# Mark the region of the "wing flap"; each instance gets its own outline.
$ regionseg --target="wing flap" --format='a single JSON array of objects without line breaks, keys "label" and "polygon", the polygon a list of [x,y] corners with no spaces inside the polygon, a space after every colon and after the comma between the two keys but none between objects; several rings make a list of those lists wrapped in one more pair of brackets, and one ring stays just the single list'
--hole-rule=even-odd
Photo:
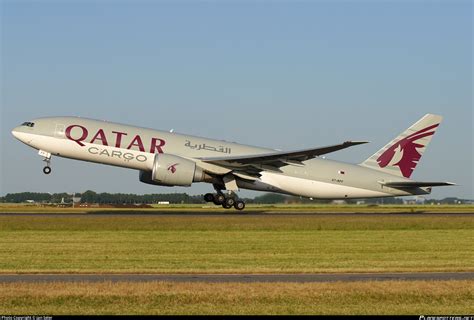
[{"label": "wing flap", "polygon": [[258,179],[260,176],[260,174],[251,175],[237,171],[233,171],[232,174],[242,179],[252,181],[258,180]]}]

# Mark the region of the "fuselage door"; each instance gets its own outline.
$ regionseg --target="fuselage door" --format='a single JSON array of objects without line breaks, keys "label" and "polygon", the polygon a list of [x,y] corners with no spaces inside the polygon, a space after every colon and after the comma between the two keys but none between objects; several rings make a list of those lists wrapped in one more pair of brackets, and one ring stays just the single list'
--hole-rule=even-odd
[{"label": "fuselage door", "polygon": [[65,138],[65,125],[63,124],[56,124],[55,131],[54,137],[55,136],[57,138]]}]

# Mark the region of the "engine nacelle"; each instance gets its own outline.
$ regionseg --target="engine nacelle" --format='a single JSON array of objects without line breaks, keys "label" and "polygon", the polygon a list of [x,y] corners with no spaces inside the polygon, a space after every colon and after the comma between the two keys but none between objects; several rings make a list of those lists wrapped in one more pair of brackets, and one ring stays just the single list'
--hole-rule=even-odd
[{"label": "engine nacelle", "polygon": [[166,186],[190,186],[194,182],[199,182],[204,181],[205,175],[203,171],[200,167],[197,167],[195,162],[176,155],[164,154],[155,154],[155,156],[152,171],[140,171],[139,179],[142,182],[155,185]]}]

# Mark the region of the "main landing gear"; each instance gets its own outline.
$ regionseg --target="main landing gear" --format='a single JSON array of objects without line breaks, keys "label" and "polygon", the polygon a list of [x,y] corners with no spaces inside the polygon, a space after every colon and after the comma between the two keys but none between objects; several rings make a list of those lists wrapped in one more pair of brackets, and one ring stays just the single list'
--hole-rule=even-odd
[{"label": "main landing gear", "polygon": [[238,210],[240,211],[244,209],[245,207],[245,202],[241,200],[233,193],[232,193],[227,196],[225,195],[221,192],[218,192],[214,194],[213,193],[209,193],[205,194],[204,199],[207,202],[212,202],[216,205],[221,205],[224,209],[229,209],[233,207]]}]

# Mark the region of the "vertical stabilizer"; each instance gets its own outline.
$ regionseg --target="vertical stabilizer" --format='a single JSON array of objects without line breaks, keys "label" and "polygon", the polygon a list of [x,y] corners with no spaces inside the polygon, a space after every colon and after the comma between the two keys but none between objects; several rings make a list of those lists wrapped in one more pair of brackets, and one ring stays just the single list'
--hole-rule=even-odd
[{"label": "vertical stabilizer", "polygon": [[439,115],[427,114],[414,124],[362,163],[361,165],[386,172],[398,176],[409,178],[414,170],[431,139],[443,118]]}]

